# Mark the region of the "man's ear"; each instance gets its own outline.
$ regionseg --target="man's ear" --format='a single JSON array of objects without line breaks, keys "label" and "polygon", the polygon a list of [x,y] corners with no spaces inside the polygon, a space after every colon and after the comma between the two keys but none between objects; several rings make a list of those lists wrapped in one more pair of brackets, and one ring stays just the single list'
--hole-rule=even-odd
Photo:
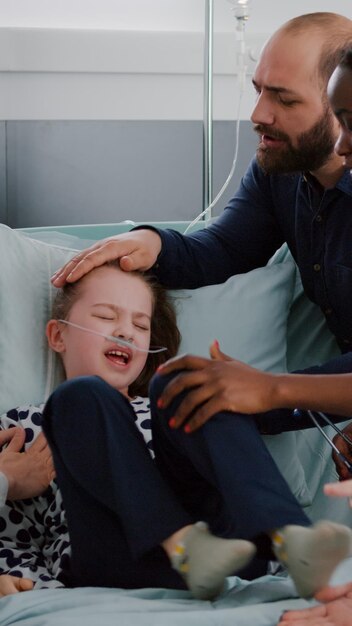
[{"label": "man's ear", "polygon": [[65,350],[65,345],[60,327],[60,321],[53,319],[48,321],[46,328],[46,335],[48,342],[50,348],[54,351],[58,353],[63,353]]}]

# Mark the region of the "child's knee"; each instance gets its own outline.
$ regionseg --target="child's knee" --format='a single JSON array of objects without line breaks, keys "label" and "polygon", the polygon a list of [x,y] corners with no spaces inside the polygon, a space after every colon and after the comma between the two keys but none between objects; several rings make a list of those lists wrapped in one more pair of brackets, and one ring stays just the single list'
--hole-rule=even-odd
[{"label": "child's knee", "polygon": [[71,413],[75,410],[79,415],[85,408],[90,406],[98,400],[106,396],[109,385],[99,377],[95,376],[83,376],[70,379],[59,385],[51,395],[46,406],[46,412],[50,411],[51,415],[60,414],[67,412]]},{"label": "child's knee", "polygon": [[166,386],[175,376],[175,372],[171,372],[173,373],[167,375],[163,375],[156,373],[152,378],[150,382],[149,389],[149,395],[152,406],[157,406],[157,401]]}]

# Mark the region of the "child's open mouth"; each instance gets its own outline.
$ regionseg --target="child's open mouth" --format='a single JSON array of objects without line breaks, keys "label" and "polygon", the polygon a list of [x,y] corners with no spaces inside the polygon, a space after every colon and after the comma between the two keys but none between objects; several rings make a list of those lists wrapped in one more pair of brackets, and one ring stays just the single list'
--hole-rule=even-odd
[{"label": "child's open mouth", "polygon": [[124,350],[120,350],[114,349],[106,352],[105,354],[108,359],[114,363],[126,366],[130,362],[131,358],[131,354]]}]

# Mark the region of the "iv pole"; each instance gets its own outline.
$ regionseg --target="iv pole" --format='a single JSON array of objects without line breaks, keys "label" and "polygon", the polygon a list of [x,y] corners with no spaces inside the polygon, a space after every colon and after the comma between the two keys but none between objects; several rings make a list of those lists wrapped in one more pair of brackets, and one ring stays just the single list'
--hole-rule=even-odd
[{"label": "iv pole", "polygon": [[[213,200],[213,38],[214,30],[213,26],[214,0],[205,0],[205,25],[204,48],[204,91],[203,100],[204,104],[203,119],[203,219],[206,222],[212,218],[211,212]],[[248,0],[227,0],[234,5],[233,10],[238,23],[236,28],[239,33],[238,39],[241,43],[241,48],[242,62],[244,63],[245,52],[244,33],[245,23],[249,16],[248,5]],[[233,165],[230,174],[228,178],[216,197],[216,202],[222,194],[233,174],[237,159],[238,133],[237,138],[236,150]],[[200,218],[196,218],[191,224],[192,225]],[[244,80],[243,74],[239,79]]]},{"label": "iv pole", "polygon": [[[214,0],[205,0],[205,27],[204,50],[204,84],[203,101],[204,105],[203,112],[203,210],[204,212],[211,203],[213,198],[213,110],[213,30]],[[211,217],[211,208],[204,213],[203,220],[208,221]]]}]

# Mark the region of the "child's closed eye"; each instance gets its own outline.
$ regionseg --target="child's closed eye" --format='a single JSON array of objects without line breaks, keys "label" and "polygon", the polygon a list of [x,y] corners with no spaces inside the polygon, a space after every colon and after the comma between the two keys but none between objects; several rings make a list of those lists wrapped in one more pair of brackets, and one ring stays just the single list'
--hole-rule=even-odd
[{"label": "child's closed eye", "polygon": [[149,331],[149,326],[143,325],[138,323],[134,323],[134,326],[139,329],[145,331]]},{"label": "child's closed eye", "polygon": [[115,317],[114,316],[100,315],[95,314],[93,317],[104,320],[110,321],[114,321]]}]

